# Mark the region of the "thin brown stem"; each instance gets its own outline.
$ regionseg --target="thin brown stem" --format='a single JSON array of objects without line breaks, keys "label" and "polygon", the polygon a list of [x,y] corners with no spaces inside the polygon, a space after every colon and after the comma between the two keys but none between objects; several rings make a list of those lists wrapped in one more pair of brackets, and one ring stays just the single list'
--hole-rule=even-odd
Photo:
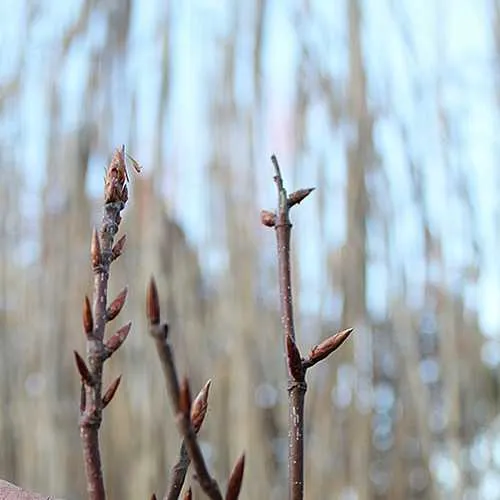
[{"label": "thin brown stem", "polygon": [[[158,292],[154,279],[152,277],[147,294],[147,312],[150,325],[150,333],[154,339],[156,347],[166,382],[167,390],[169,394],[179,430],[183,438],[183,442],[196,473],[198,482],[207,496],[214,500],[222,500],[222,495],[216,481],[210,474],[207,467],[197,439],[197,435],[192,422],[190,393],[187,379],[183,380],[182,387],[179,382],[173,352],[168,341],[168,325],[160,323],[160,312]],[[207,384],[204,389],[208,393]],[[177,479],[181,478],[180,472]],[[167,491],[167,499],[169,494]]]},{"label": "thin brown stem", "polygon": [[277,188],[278,200],[277,214],[265,210],[261,211],[261,220],[264,225],[275,228],[277,245],[280,298],[281,320],[284,335],[285,355],[287,360],[288,372],[289,429],[288,440],[289,498],[293,500],[302,500],[304,487],[303,473],[304,451],[304,439],[303,435],[304,423],[304,403],[306,390],[305,373],[306,369],[303,364],[296,342],[293,313],[293,302],[290,257],[291,222],[289,216],[290,208],[298,204],[312,192],[313,188],[302,189],[287,196],[278,162],[276,156],[272,155],[271,159],[275,170],[274,180]]},{"label": "thin brown stem", "polygon": [[[93,500],[105,500],[105,493],[99,442],[99,430],[102,420],[103,401],[102,388],[103,364],[107,356],[104,341],[105,328],[108,320],[107,302],[108,284],[114,237],[118,230],[121,219],[121,214],[128,197],[126,183],[126,169],[124,155],[124,148],[116,151],[106,172],[104,199],[104,211],[99,234],[95,229],[92,236],[91,255],[94,279],[92,316],[88,308],[88,300],[84,304],[84,326],[87,336],[87,360],[89,376],[81,378],[85,389],[81,399],[80,421],[79,423],[82,442],[87,483],[88,499]],[[126,297],[121,297],[119,303],[115,303],[112,314],[117,315]],[[82,374],[82,366],[79,357],[75,355],[80,374]],[[92,324],[93,330],[89,331]]]},{"label": "thin brown stem", "polygon": [[292,207],[300,204],[315,188],[300,189],[287,196],[276,155],[272,155],[271,159],[273,164],[275,173],[274,178],[278,195],[278,208],[276,213],[265,210],[261,210],[261,221],[263,225],[275,228],[277,244],[279,287],[280,291],[281,321],[284,335],[285,357],[287,361],[288,375],[288,390],[289,414],[288,441],[289,500],[302,500],[304,489],[304,404],[307,387],[305,377],[307,369],[324,359],[342,345],[353,329],[343,331],[326,339],[312,349],[307,358],[302,358],[296,342],[293,313],[293,299],[291,277],[290,250],[291,230],[292,226],[289,216],[289,212]]}]

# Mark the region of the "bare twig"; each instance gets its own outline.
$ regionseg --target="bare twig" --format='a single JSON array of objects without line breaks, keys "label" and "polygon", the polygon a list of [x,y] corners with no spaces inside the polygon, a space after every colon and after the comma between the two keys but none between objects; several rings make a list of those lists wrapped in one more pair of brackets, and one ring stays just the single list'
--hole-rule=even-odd
[{"label": "bare twig", "polygon": [[[184,447],[195,469],[198,482],[207,496],[214,500],[222,500],[220,489],[215,479],[210,475],[200,448],[192,421],[193,416],[189,385],[187,378],[183,379],[182,384],[179,383],[172,349],[168,341],[168,325],[160,323],[160,308],[157,288],[154,278],[151,278],[147,295],[147,311],[150,327],[149,331],[154,339],[174,412],[179,430],[183,438],[180,458],[174,473],[174,477],[165,498],[176,498],[171,488],[173,484],[176,492],[181,489],[183,480],[184,467],[189,465],[185,458],[183,449]],[[196,413],[202,412],[203,403],[200,408],[195,410]],[[207,398],[209,383],[205,388]]]},{"label": "bare twig", "polygon": [[89,299],[85,298],[83,309],[83,324],[87,339],[87,363],[75,352],[76,364],[82,380],[82,389],[80,401],[80,434],[82,439],[88,496],[90,500],[101,500],[105,498],[104,482],[102,473],[98,434],[102,419],[102,411],[112,400],[118,388],[121,378],[117,378],[102,396],[102,378],[104,361],[122,345],[130,330],[130,323],[123,327],[105,344],[104,339],[106,323],[118,315],[124,305],[127,293],[126,287],[107,309],[108,282],[111,262],[121,254],[124,242],[124,237],[113,247],[114,238],[118,230],[121,219],[121,212],[124,208],[128,198],[127,179],[124,151],[124,146],[113,155],[105,177],[104,204],[103,218],[99,234],[94,228],[91,244],[91,259],[94,276],[93,307],[91,311]]},{"label": "bare twig", "polygon": [[346,330],[324,341],[312,349],[307,359],[302,359],[297,345],[294,326],[291,276],[290,259],[290,239],[292,226],[289,216],[289,210],[295,205],[300,204],[315,188],[300,189],[288,196],[283,181],[279,165],[276,156],[272,155],[271,159],[275,170],[274,180],[277,188],[278,200],[278,208],[276,213],[265,210],[261,210],[261,221],[263,225],[275,228],[277,243],[280,297],[281,319],[284,335],[285,352],[287,361],[288,375],[289,412],[288,455],[289,483],[289,500],[302,500],[304,488],[303,470],[304,456],[304,402],[307,388],[305,377],[307,369],[326,357],[340,346],[347,338],[352,330]]}]

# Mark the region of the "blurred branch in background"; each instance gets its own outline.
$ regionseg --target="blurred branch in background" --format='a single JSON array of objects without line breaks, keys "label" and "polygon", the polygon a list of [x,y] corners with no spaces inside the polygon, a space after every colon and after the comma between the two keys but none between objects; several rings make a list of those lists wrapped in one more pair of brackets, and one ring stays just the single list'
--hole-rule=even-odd
[{"label": "blurred branch in background", "polygon": [[[123,283],[147,283],[152,272],[162,293],[161,306],[174,330],[184,332],[172,339],[180,370],[189,373],[192,387],[201,387],[209,373],[216,387],[200,444],[213,476],[226,478],[242,448],[246,450],[244,498],[285,498],[287,458],[286,389],[283,385],[275,263],[268,251],[273,237],[259,228],[258,211],[274,193],[268,182],[268,156],[273,150],[290,169],[289,185],[316,184],[318,194],[293,217],[302,234],[291,253],[296,326],[305,336],[297,341],[301,350],[350,325],[357,333],[333,361],[311,370],[305,420],[306,498],[323,498],[326,491],[345,499],[477,497],[497,498],[500,468],[491,451],[498,444],[492,430],[498,416],[500,347],[497,306],[500,296],[498,250],[498,145],[494,132],[498,127],[498,1],[444,3],[335,1],[283,2],[147,2],[86,1],[59,3],[52,1],[0,5],[2,68],[0,72],[0,332],[0,476],[26,488],[78,499],[86,489],[76,425],[75,395],[79,392],[71,357],[83,295],[89,294],[87,236],[98,220],[103,171],[108,153],[116,144],[125,143],[145,167],[123,222],[124,231],[135,234],[110,281],[109,296],[118,294]],[[131,335],[126,348],[109,360],[110,373],[127,373],[102,426],[103,466],[114,498],[137,499],[162,490],[164,473],[178,458],[178,443],[168,431],[167,398],[155,372],[157,362],[141,335]],[[138,331],[146,331],[142,287],[129,292],[124,312]]]}]

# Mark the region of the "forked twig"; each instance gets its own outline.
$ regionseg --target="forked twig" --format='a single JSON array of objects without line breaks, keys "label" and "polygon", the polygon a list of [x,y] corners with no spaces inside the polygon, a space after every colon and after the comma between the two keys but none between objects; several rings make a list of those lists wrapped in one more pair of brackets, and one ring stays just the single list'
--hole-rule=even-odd
[{"label": "forked twig", "polygon": [[278,200],[278,208],[276,213],[266,210],[261,210],[261,221],[263,225],[275,228],[277,245],[280,298],[281,320],[284,334],[285,352],[287,361],[288,373],[289,428],[288,437],[289,500],[302,500],[304,488],[303,469],[304,465],[304,401],[307,388],[305,377],[307,369],[326,357],[340,346],[348,337],[352,329],[341,332],[322,342],[313,348],[307,358],[303,359],[297,346],[294,325],[290,257],[290,239],[292,226],[289,216],[289,212],[292,207],[302,201],[312,192],[314,188],[301,189],[287,196],[280,169],[276,156],[272,155],[271,159],[273,164],[275,174],[274,179],[277,188]]},{"label": "forked twig", "polygon": [[[160,323],[160,310],[158,293],[155,281],[152,277],[149,285],[147,295],[147,314],[150,326],[149,330],[155,342],[178,427],[183,439],[179,461],[174,467],[169,489],[164,498],[169,499],[178,498],[189,462],[185,457],[184,448],[196,472],[196,478],[204,492],[208,497],[214,500],[222,500],[222,495],[217,482],[210,474],[207,467],[197,439],[197,433],[205,417],[210,380],[205,386],[192,404],[188,379],[184,378],[181,383],[179,381],[172,349],[168,341],[168,325]],[[243,474],[243,465],[239,479],[232,480],[241,487]],[[239,493],[239,488],[238,493],[228,498],[236,500]]]}]

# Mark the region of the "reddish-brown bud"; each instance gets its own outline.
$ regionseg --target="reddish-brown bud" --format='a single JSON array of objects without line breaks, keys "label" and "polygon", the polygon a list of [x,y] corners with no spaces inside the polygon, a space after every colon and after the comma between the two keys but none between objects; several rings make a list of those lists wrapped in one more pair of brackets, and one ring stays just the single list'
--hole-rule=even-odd
[{"label": "reddish-brown bud", "polygon": [[82,315],[84,330],[88,338],[92,336],[93,328],[93,319],[91,307],[90,302],[88,296],[85,296],[83,307],[83,313]]},{"label": "reddish-brown bud", "polygon": [[150,498],[150,500],[157,500],[157,497],[155,493],[153,493]]},{"label": "reddish-brown bud", "polygon": [[102,399],[102,408],[104,409],[112,400],[116,393],[121,381],[121,375],[120,375],[113,381],[105,392],[105,393]]},{"label": "reddish-brown bud", "polygon": [[312,348],[307,358],[304,362],[306,367],[312,366],[325,358],[340,347],[347,339],[353,331],[353,329],[349,328],[333,335],[324,340],[317,345]]},{"label": "reddish-brown bud", "polygon": [[124,288],[113,301],[107,309],[106,313],[106,317],[107,321],[111,321],[119,314],[125,303],[127,297],[128,291],[128,287],[124,287]]},{"label": "reddish-brown bud", "polygon": [[267,210],[261,210],[260,216],[261,222],[264,225],[268,227],[274,227],[276,223],[276,214]]},{"label": "reddish-brown bud", "polygon": [[91,374],[85,362],[78,352],[74,351],[75,362],[79,373],[82,380],[85,384],[89,386],[93,386],[94,382]]},{"label": "reddish-brown bud", "polygon": [[301,189],[294,192],[290,194],[287,198],[287,203],[289,208],[293,207],[294,205],[299,204],[313,191],[316,189],[314,188],[307,188],[305,189]]},{"label": "reddish-brown bud", "polygon": [[93,269],[95,269],[99,267],[101,263],[101,249],[98,232],[94,226],[93,230],[91,242],[91,261]]},{"label": "reddish-brown bud", "polygon": [[205,418],[208,406],[208,399],[211,380],[208,380],[205,385],[200,391],[194,400],[192,404],[191,411],[191,420],[194,431],[198,433],[202,425]]},{"label": "reddish-brown bud", "polygon": [[147,314],[150,324],[154,325],[158,325],[160,321],[160,310],[158,293],[154,277],[151,277],[147,293],[147,305],[146,303]]},{"label": "reddish-brown bud", "polygon": [[105,345],[106,358],[109,358],[112,354],[118,350],[126,339],[130,331],[132,322],[128,322],[128,323],[115,332],[108,340]]},{"label": "reddish-brown bud", "polygon": [[192,500],[192,490],[190,486],[187,491],[186,491],[184,495],[183,500]]},{"label": "reddish-brown bud", "polygon": [[299,382],[303,382],[305,378],[305,373],[301,358],[300,353],[297,346],[295,342],[290,335],[286,335],[286,344],[287,360],[289,372],[293,379]]},{"label": "reddish-brown bud", "polygon": [[121,149],[117,149],[112,158],[109,166],[106,172],[105,181],[105,188],[104,193],[105,203],[121,202],[124,203],[128,200],[128,194],[126,188],[126,183],[128,179],[125,161],[125,149],[123,145]]},{"label": "reddish-brown bud", "polygon": [[237,461],[233,469],[229,478],[228,483],[227,490],[225,498],[227,500],[237,500],[239,496],[243,479],[244,470],[245,466],[245,454],[242,454]]},{"label": "reddish-brown bud", "polygon": [[184,415],[190,416],[191,404],[192,398],[191,400],[191,395],[189,383],[187,377],[184,377],[181,382],[180,386],[179,399],[179,411]]},{"label": "reddish-brown bud", "polygon": [[126,239],[126,234],[124,234],[115,244],[112,249],[111,260],[111,262],[117,259],[122,253],[125,245]]}]

